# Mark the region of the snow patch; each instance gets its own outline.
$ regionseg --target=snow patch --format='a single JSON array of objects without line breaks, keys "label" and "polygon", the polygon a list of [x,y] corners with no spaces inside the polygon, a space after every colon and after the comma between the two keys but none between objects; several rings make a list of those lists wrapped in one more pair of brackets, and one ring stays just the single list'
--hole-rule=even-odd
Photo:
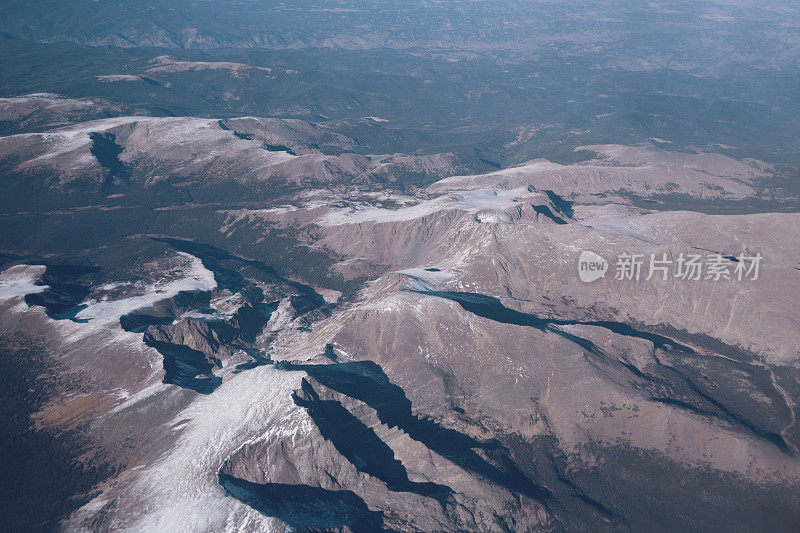
[{"label": "snow patch", "polygon": [[141,467],[127,486],[108,489],[74,514],[73,520],[87,520],[111,503],[124,521],[121,528],[139,531],[231,531],[246,523],[254,530],[271,530],[274,521],[235,499],[226,497],[215,476],[225,460],[243,446],[277,436],[293,437],[313,430],[304,410],[294,405],[291,398],[292,391],[299,387],[303,373],[278,370],[270,365],[235,375],[216,390],[213,395],[201,396],[173,418],[171,425],[179,434],[173,448],[158,460]]},{"label": "snow patch", "polygon": [[406,287],[411,290],[428,291],[440,289],[443,285],[454,277],[451,272],[438,270],[432,271],[428,269],[417,267],[396,271],[397,274],[405,275],[410,279]]},{"label": "snow patch", "polygon": [[182,278],[171,281],[156,283],[148,287],[144,294],[116,300],[91,300],[84,303],[88,306],[77,314],[76,318],[80,320],[89,320],[96,324],[107,324],[118,323],[120,317],[131,312],[151,305],[159,301],[173,297],[181,292],[196,291],[208,291],[216,288],[216,283],[213,273],[203,266],[201,260],[189,254],[178,252],[179,255],[187,259],[189,264]]},{"label": "snow patch", "polygon": [[44,274],[46,267],[39,265],[17,265],[9,268],[0,273],[0,301],[19,297],[23,297],[29,294],[40,293],[48,289],[48,285],[36,284],[40,277]]},{"label": "snow patch", "polygon": [[319,220],[318,224],[326,226],[334,226],[370,222],[386,222],[407,221],[426,216],[443,210],[461,210],[469,212],[475,212],[487,210],[503,210],[511,207],[518,202],[519,198],[530,194],[526,186],[510,190],[490,189],[463,191],[456,192],[421,202],[416,205],[393,210],[384,208],[358,206],[332,212]]}]

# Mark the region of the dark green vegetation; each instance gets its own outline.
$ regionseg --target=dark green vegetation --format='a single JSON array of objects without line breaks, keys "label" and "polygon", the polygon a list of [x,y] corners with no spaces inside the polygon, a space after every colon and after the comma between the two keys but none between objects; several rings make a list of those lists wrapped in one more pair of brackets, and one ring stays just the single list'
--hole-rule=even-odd
[{"label": "dark green vegetation", "polygon": [[[133,12],[142,1],[119,6],[92,2],[38,3],[39,9],[15,7],[28,19],[33,11],[41,19],[27,27],[8,28],[0,46],[0,87],[4,95],[46,91],[77,97],[106,98],[121,106],[125,113],[227,117],[246,115],[292,117],[315,121],[345,121],[342,132],[357,139],[363,152],[457,151],[474,155],[488,167],[513,164],[536,157],[569,161],[575,146],[600,143],[630,144],[655,138],[670,141],[662,146],[678,150],[691,147],[788,164],[800,162],[797,88],[800,83],[792,41],[800,31],[797,15],[782,18],[778,10],[686,3],[678,14],[629,2],[612,2],[599,8],[590,2],[569,11],[557,2],[526,6],[516,2],[462,3],[461,9],[386,3],[354,4],[359,12],[334,15],[279,8],[269,3],[243,3],[222,12],[218,1],[200,5],[173,1],[179,10],[153,9]],[[163,54],[185,61],[235,62],[274,70],[188,70],[176,72],[153,71],[148,61]],[[141,34],[151,21],[173,39],[147,39]],[[353,24],[366,24],[364,41],[347,42]],[[188,27],[209,35],[202,41],[180,41]],[[102,75],[142,75],[138,81],[100,81]],[[98,23],[88,28],[77,14],[83,12]],[[458,42],[472,25],[487,27]],[[256,40],[260,31],[275,33],[275,39]],[[58,33],[45,27],[46,20],[58,20]],[[391,122],[360,121],[364,116],[377,116]],[[452,40],[438,26],[453,25]],[[387,34],[384,40],[369,41],[369,34]],[[44,45],[27,39],[33,38],[58,41]],[[398,25],[409,29],[398,37]],[[781,33],[771,31],[780,21]]]},{"label": "dark green vegetation", "polygon": [[0,359],[4,369],[0,374],[0,419],[3,429],[0,439],[0,477],[4,485],[0,502],[2,529],[6,531],[48,531],[56,529],[60,520],[73,510],[91,499],[93,485],[109,476],[110,471],[98,463],[90,465],[77,460],[83,451],[78,434],[66,433],[54,436],[48,432],[38,431],[31,427],[29,417],[55,396],[55,380],[48,378],[54,362],[37,339],[10,333],[4,329],[0,333]]}]

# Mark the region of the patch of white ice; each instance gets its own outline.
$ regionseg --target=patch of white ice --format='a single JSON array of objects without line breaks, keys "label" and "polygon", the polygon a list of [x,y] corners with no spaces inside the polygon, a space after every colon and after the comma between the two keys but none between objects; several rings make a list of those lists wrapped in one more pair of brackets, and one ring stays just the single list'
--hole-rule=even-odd
[{"label": "patch of white ice", "polygon": [[398,209],[390,209],[373,207],[359,208],[349,208],[332,212],[318,221],[319,225],[332,226],[369,222],[384,222],[407,221],[423,217],[436,212],[447,210],[461,210],[469,212],[476,212],[484,210],[501,210],[509,208],[518,202],[519,198],[530,194],[526,187],[506,190],[496,189],[473,190],[456,192],[421,202],[415,205]]},{"label": "patch of white ice", "polygon": [[177,252],[188,260],[189,264],[183,276],[178,279],[155,284],[147,289],[144,294],[116,300],[89,301],[84,303],[88,306],[77,314],[76,318],[80,320],[88,320],[96,324],[106,324],[118,322],[120,317],[131,312],[151,305],[159,301],[176,296],[179,292],[190,291],[207,291],[216,288],[216,282],[212,273],[203,266],[201,260],[189,254]]},{"label": "patch of white ice", "polygon": [[40,293],[49,288],[44,284],[36,285],[37,281],[45,271],[45,267],[41,265],[15,265],[3,271],[0,275],[0,300],[7,300],[18,297],[23,297],[29,294]]}]

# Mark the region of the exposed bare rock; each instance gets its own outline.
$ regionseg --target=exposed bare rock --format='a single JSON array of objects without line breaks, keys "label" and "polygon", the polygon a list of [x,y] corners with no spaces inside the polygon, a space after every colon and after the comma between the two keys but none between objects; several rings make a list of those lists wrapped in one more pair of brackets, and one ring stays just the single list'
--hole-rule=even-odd
[{"label": "exposed bare rock", "polygon": [[[450,155],[358,155],[355,141],[322,125],[286,120],[122,117],[0,139],[6,164],[25,177],[40,179],[49,168],[54,190],[71,191],[81,182],[121,188],[121,176],[149,191],[176,181],[194,192],[200,184],[328,183],[298,192],[288,187],[277,204],[214,207],[193,218],[237,251],[194,239],[162,235],[136,236],[158,250],[102,283],[64,265],[16,264],[0,273],[0,325],[5,332],[27,331],[49,349],[62,377],[55,397],[34,412],[30,421],[43,432],[81,433],[81,456],[113,467],[95,493],[65,524],[67,528],[171,530],[187,524],[218,530],[338,529],[343,531],[584,530],[650,530],[674,519],[689,527],[784,528],[798,517],[792,496],[800,478],[800,426],[797,421],[800,381],[797,213],[710,215],[684,210],[654,211],[634,206],[627,200],[676,193],[724,202],[753,198],[774,169],[763,163],[718,155],[610,145],[589,147],[598,157],[579,164],[561,165],[541,160],[487,174],[447,177],[422,190],[392,191],[374,184],[402,172],[456,174]],[[321,272],[337,289],[288,273],[278,239],[306,248],[312,258],[292,272]],[[694,254],[728,273],[716,279],[708,268],[695,280],[675,275],[676,258]],[[585,252],[606,263],[596,279],[584,282],[577,269]],[[637,278],[618,275],[618,260],[628,254],[643,259]],[[651,258],[669,258],[670,273],[649,272]],[[758,275],[742,270],[755,255],[761,259]],[[265,249],[284,269],[254,257]],[[692,520],[673,517],[678,504]]]},{"label": "exposed bare rock", "polygon": [[4,134],[11,133],[40,131],[75,123],[120,113],[121,107],[103,99],[71,98],[49,93],[34,93],[19,97],[5,98],[0,98],[0,131]]},{"label": "exposed bare rock", "polygon": [[668,194],[683,194],[702,199],[719,198],[734,200],[754,195],[755,181],[769,177],[771,170],[768,164],[756,161],[738,161],[722,155],[697,153],[693,154],[670,152],[650,146],[629,147],[613,145],[600,146],[588,146],[583,149],[596,152],[599,157],[581,164],[561,165],[541,160],[483,175],[450,177],[428,187],[433,194],[462,189],[497,187],[508,189],[530,185],[542,190],[552,190],[565,197],[589,203],[604,202],[629,194],[645,197]]},{"label": "exposed bare rock", "polygon": [[74,183],[89,183],[97,187],[117,175],[147,188],[170,179],[182,186],[210,186],[222,182],[232,182],[244,185],[258,186],[268,182],[277,185],[360,183],[364,185],[378,181],[394,180],[403,175],[420,175],[438,178],[455,172],[459,165],[454,154],[416,155],[401,154],[365,155],[349,152],[354,146],[353,140],[319,126],[295,120],[257,119],[246,118],[223,120],[185,117],[165,118],[131,116],[98,120],[42,133],[20,134],[0,137],[0,160],[28,180],[41,179],[42,174],[51,179],[43,184],[63,189]]},{"label": "exposed bare rock", "polygon": [[157,73],[169,73],[204,70],[229,70],[234,76],[241,77],[246,72],[251,70],[271,73],[272,69],[266,67],[262,67],[233,62],[193,61],[183,61],[174,59],[165,55],[159,56],[150,61],[150,66],[145,71],[150,74]]}]

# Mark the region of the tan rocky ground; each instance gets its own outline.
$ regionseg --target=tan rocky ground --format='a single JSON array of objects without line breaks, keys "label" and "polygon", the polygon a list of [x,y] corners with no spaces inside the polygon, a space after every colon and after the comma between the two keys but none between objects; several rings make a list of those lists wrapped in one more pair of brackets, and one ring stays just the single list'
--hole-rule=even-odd
[{"label": "tan rocky ground", "polygon": [[[164,247],[161,258],[128,269],[129,278],[90,288],[71,318],[47,307],[46,267],[16,265],[0,274],[1,324],[7,339],[22,332],[44,345],[58,369],[57,397],[32,417],[32,424],[50,431],[80,430],[85,454],[116,466],[87,503],[63,525],[69,530],[281,530],[283,526],[408,531],[657,529],[677,506],[686,511],[685,527],[784,527],[797,519],[800,437],[796,405],[800,395],[800,254],[796,246],[797,213],[710,215],[692,211],[653,211],[631,205],[627,198],[674,193],[729,202],[753,198],[760,181],[771,177],[770,165],[712,154],[669,152],[651,147],[594,146],[598,158],[572,166],[539,161],[482,175],[448,177],[422,190],[375,192],[361,182],[299,193],[280,206],[220,208],[216,239],[285,231],[331,260],[327,272],[338,279],[365,281],[352,295],[281,275],[263,262],[190,240],[144,234]],[[57,162],[61,187],[104,168],[92,162],[90,130],[113,131],[124,161],[146,166],[148,181],[169,164],[195,179],[270,180],[280,167],[293,176],[305,157],[316,180],[321,160],[347,162],[356,177],[396,165],[432,165],[432,171],[448,173],[447,156],[372,158],[363,168],[342,137],[322,132],[345,152],[331,158],[294,145],[318,131],[303,123],[240,119],[226,120],[132,118],[86,124],[46,134],[3,137],[1,149],[21,155],[16,167],[24,171]],[[696,255],[723,265],[731,279],[682,280],[671,272],[646,279],[650,257]],[[580,279],[577,265],[582,251],[592,251],[611,262],[605,276],[589,284]],[[640,253],[644,258],[641,279],[615,279],[617,256]],[[762,258],[757,279],[737,279],[736,268],[758,254]],[[300,155],[262,149],[259,138],[288,145]],[[155,133],[180,135],[163,148],[147,140]]]}]

